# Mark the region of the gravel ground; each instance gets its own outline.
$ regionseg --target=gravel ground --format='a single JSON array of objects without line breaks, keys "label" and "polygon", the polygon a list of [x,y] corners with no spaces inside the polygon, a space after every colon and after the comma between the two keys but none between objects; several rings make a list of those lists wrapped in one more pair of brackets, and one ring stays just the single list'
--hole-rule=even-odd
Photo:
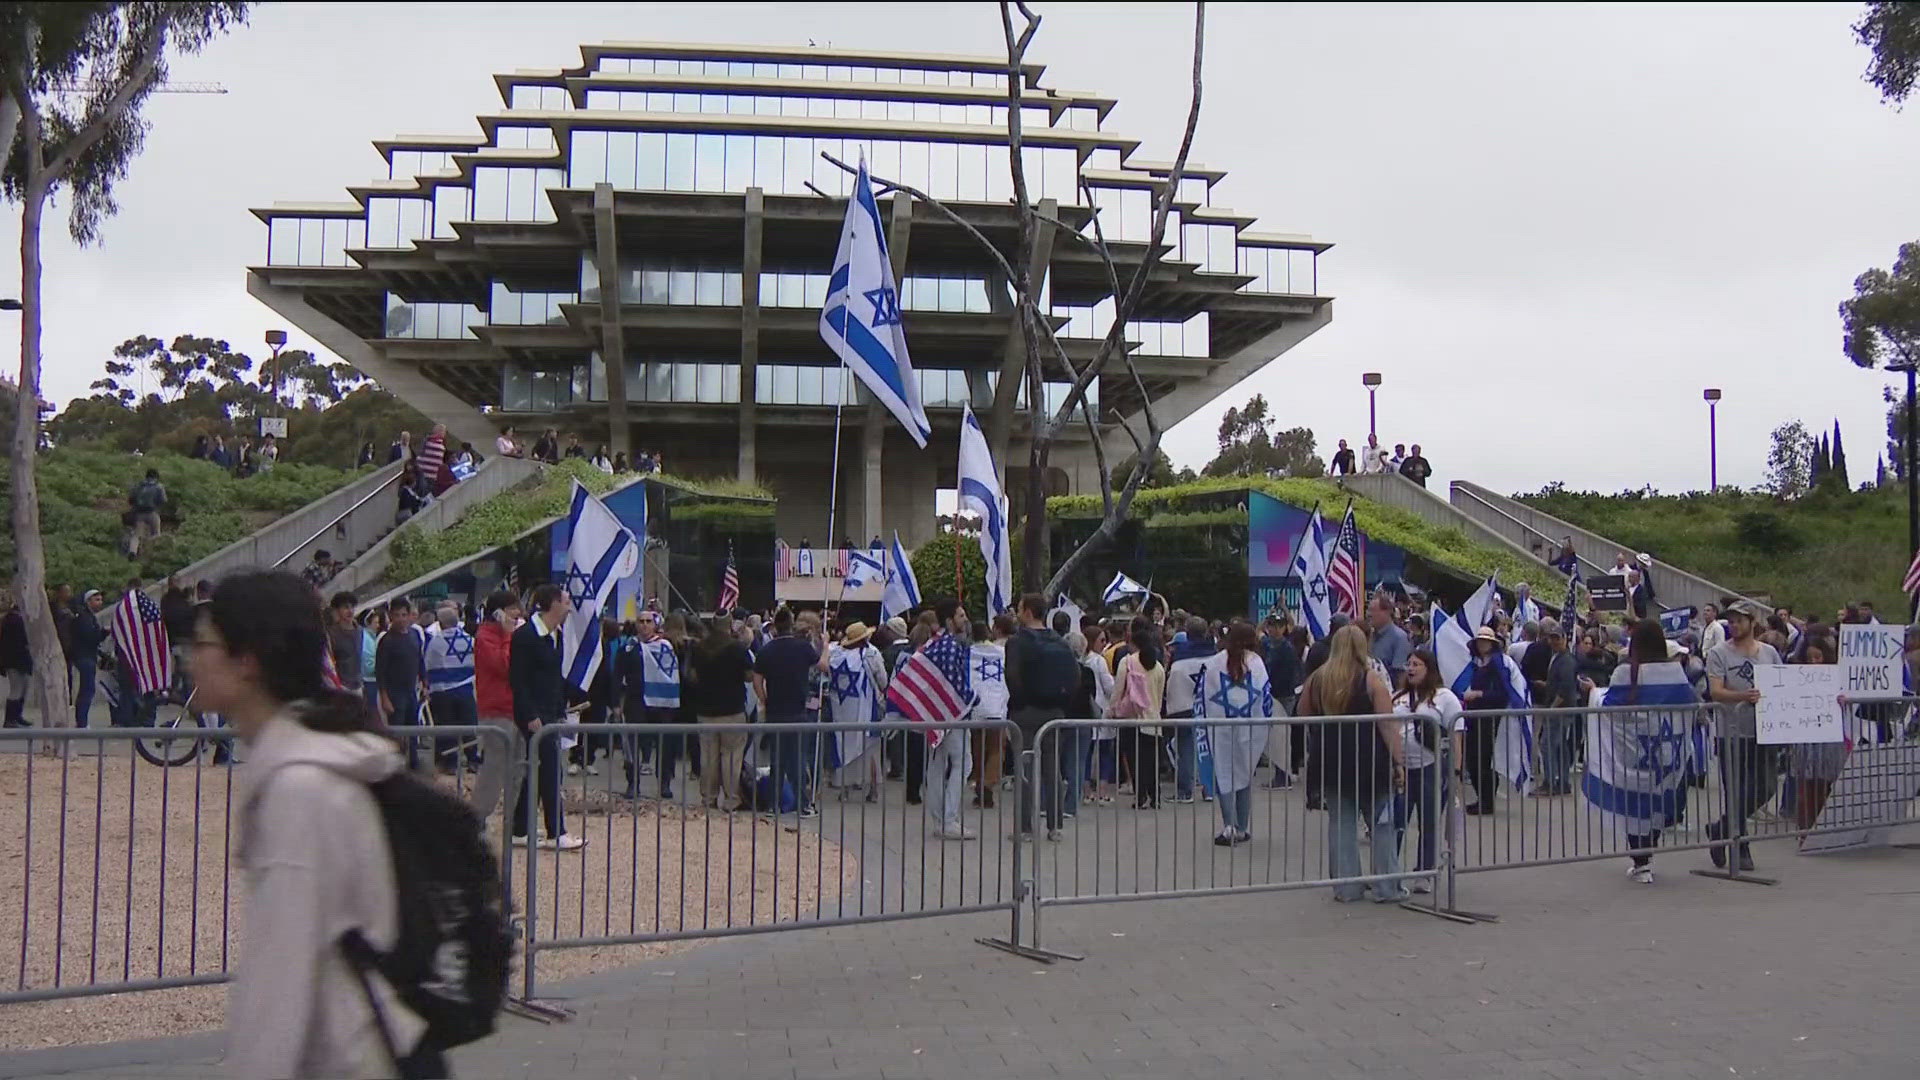
[{"label": "gravel ground", "polygon": [[[241,878],[228,867],[228,770],[207,763],[164,770],[132,757],[122,743],[99,755],[78,750],[68,759],[0,752],[0,804],[14,809],[15,827],[0,832],[0,991],[221,972],[241,926]],[[537,852],[535,933],[538,938],[607,936],[789,920],[855,885],[857,868],[831,845],[743,814],[728,816],[675,805],[638,804],[576,789],[568,791],[569,828],[590,841],[584,852]],[[224,1019],[225,987],[208,986],[0,1006],[0,1049],[20,1049],[180,1034],[217,1027]],[[538,955],[540,983],[602,971],[692,947],[678,942],[556,949]],[[525,852],[516,850],[515,910],[525,910]]]}]

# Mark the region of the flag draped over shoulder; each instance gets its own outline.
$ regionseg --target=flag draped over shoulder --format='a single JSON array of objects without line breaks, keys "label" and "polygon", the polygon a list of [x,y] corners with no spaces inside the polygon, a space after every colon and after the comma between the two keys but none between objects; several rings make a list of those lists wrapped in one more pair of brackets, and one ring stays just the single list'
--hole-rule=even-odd
[{"label": "flag draped over shoulder", "polygon": [[909,358],[897,287],[887,247],[884,227],[863,160],[855,180],[820,321],[821,336],[882,405],[900,422],[912,439],[924,450],[931,430],[920,397],[918,380]]},{"label": "flag draped over shoulder", "polygon": [[1587,762],[1581,786],[1583,795],[1600,813],[1602,822],[1617,835],[1644,837],[1683,820],[1687,796],[1686,774],[1702,765],[1691,732],[1700,714],[1690,707],[1699,701],[1684,667],[1676,661],[1640,664],[1637,687],[1630,664],[1617,667],[1611,685],[1594,695],[1599,705],[1644,706],[1644,712],[1591,715],[1587,721]]},{"label": "flag draped over shoulder", "polygon": [[[912,722],[927,725],[949,724],[966,718],[974,704],[969,667],[971,657],[969,645],[944,632],[932,639],[918,651],[907,657],[887,687],[886,704]],[[947,729],[930,725],[924,732],[929,749],[938,748]]]},{"label": "flag draped over shoulder", "polygon": [[979,542],[986,568],[987,611],[990,618],[1009,610],[1013,607],[1008,502],[1002,491],[999,478],[985,435],[971,409],[964,411],[959,443],[958,482],[958,502],[961,509],[978,513],[982,523]]},{"label": "flag draped over shoulder", "polygon": [[[829,646],[827,697],[831,719],[836,723],[870,723],[879,719],[883,692],[884,667],[877,649],[867,642],[850,648],[837,642]],[[878,731],[844,730],[832,733],[826,740],[827,766],[837,769],[848,769],[881,744],[882,733]],[[857,782],[860,778],[850,775],[842,778],[846,782]]]},{"label": "flag draped over shoulder", "polygon": [[631,575],[639,563],[640,547],[633,534],[608,507],[576,480],[568,515],[569,552],[563,585],[573,604],[562,629],[562,669],[570,684],[585,693],[601,663],[603,651],[600,633],[603,609],[610,602],[616,582]]},{"label": "flag draped over shoulder", "polygon": [[921,603],[921,595],[911,563],[900,541],[896,529],[891,544],[885,551],[885,584],[881,604],[881,617],[883,621],[914,610]]},{"label": "flag draped over shoulder", "polygon": [[[1487,621],[1497,598],[1497,576],[1491,577],[1449,618],[1437,606],[1432,609],[1433,647],[1442,678],[1456,694],[1465,695],[1473,678],[1472,636]],[[1531,717],[1509,716],[1502,719],[1494,741],[1494,770],[1522,793],[1530,790],[1533,779],[1530,769],[1534,735]],[[1501,650],[1495,649],[1489,662],[1500,670],[1507,683],[1511,709],[1524,709],[1530,705],[1529,688],[1517,665]]]},{"label": "flag draped over shoulder", "polygon": [[122,692],[157,693],[167,688],[172,682],[172,659],[169,639],[161,609],[146,593],[136,590],[121,600],[112,620],[112,634],[121,656],[132,670],[121,674]]}]

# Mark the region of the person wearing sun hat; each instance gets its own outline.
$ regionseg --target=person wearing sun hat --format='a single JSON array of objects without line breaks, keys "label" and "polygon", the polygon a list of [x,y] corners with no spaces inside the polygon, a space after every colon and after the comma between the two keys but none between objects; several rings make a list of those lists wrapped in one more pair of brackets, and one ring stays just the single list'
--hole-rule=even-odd
[{"label": "person wearing sun hat", "polygon": [[1511,707],[1511,685],[1505,666],[1509,662],[1500,646],[1499,637],[1491,627],[1481,626],[1470,643],[1473,655],[1469,687],[1460,695],[1468,717],[1468,739],[1467,771],[1476,793],[1476,802],[1465,809],[1467,814],[1484,815],[1494,813],[1495,744],[1502,717],[1477,715],[1497,712]]},{"label": "person wearing sun hat", "polygon": [[[858,620],[845,627],[839,641],[829,646],[821,665],[828,678],[826,695],[830,720],[836,723],[874,723],[881,719],[888,671],[878,648],[871,643],[872,629]],[[854,787],[865,786],[867,802],[878,802],[880,786],[882,732],[848,729],[836,731],[826,742],[828,766],[836,770],[835,780],[844,797]]]}]

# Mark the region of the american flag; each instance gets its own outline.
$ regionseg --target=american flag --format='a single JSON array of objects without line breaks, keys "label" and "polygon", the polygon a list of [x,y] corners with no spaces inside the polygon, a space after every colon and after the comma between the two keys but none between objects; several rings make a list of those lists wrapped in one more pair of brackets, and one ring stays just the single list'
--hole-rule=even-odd
[{"label": "american flag", "polygon": [[739,580],[731,542],[721,584],[717,606],[718,612],[729,612],[738,605],[740,599]]},{"label": "american flag", "polygon": [[1903,590],[1911,595],[1920,590],[1920,552],[1916,552],[1915,558],[1908,568],[1903,585]]},{"label": "american flag", "polygon": [[[970,648],[952,635],[942,633],[904,661],[888,686],[887,703],[911,722],[930,725],[950,724],[965,718],[973,703],[969,676]],[[937,748],[946,732],[945,728],[929,725],[925,734],[929,748]]]},{"label": "american flag", "polygon": [[146,594],[136,590],[123,599],[114,616],[112,632],[120,653],[131,670],[121,674],[123,686],[129,684],[141,694],[160,692],[170,686],[172,679],[172,661],[169,638],[159,605]]},{"label": "american flag", "polygon": [[1352,503],[1350,500],[1338,533],[1327,555],[1326,583],[1333,598],[1333,613],[1358,618],[1361,613],[1362,584],[1359,562],[1360,552],[1357,526]]}]

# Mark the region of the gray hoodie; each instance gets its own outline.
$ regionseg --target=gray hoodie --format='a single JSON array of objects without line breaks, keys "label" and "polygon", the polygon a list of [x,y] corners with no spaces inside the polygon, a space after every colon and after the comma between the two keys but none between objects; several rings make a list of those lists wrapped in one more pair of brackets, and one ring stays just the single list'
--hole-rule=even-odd
[{"label": "gray hoodie", "polygon": [[[397,935],[396,888],[384,824],[367,784],[394,774],[402,765],[392,742],[371,734],[339,735],[315,732],[298,723],[293,707],[272,719],[252,741],[241,769],[237,860],[246,877],[244,930],[229,996],[229,1072],[247,1078],[394,1076],[394,1072],[358,977],[335,945],[342,932],[357,927],[377,950],[391,947]],[[424,1025],[375,977],[384,1013],[403,1054],[417,1042]]]}]

